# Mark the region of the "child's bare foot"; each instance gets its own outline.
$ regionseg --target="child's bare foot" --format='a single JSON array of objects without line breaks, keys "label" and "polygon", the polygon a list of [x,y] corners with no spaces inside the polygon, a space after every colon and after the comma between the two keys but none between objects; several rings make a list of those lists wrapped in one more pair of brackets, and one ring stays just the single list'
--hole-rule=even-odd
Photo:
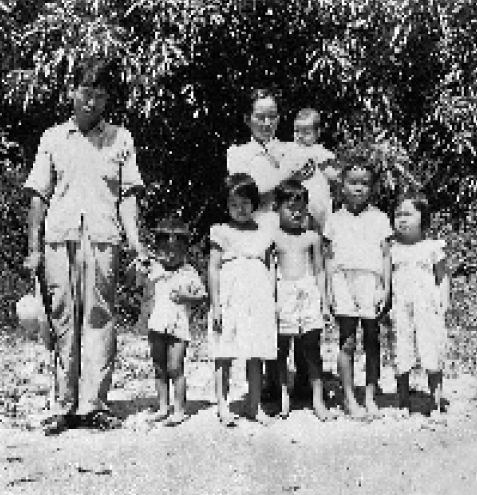
[{"label": "child's bare foot", "polygon": [[282,394],[281,408],[280,417],[283,419],[289,418],[288,417],[290,413],[290,402],[289,395],[287,394]]},{"label": "child's bare foot", "polygon": [[268,426],[273,422],[273,418],[272,417],[267,415],[263,409],[259,408],[257,412],[255,414],[251,412],[247,412],[246,416],[249,420],[260,423],[264,426]]},{"label": "child's bare foot", "polygon": [[315,404],[313,407],[313,413],[320,421],[325,422],[333,420],[337,418],[337,417],[334,413],[327,409],[325,405],[323,404]]},{"label": "child's bare foot", "polygon": [[376,403],[372,400],[368,400],[366,403],[366,413],[367,411],[369,417],[374,419],[378,419],[383,417],[383,413],[378,407]]},{"label": "child's bare foot", "polygon": [[227,409],[218,412],[217,415],[221,424],[227,427],[233,427],[237,426],[237,416]]},{"label": "child's bare foot", "polygon": [[153,411],[150,412],[149,419],[154,422],[160,422],[164,420],[168,417],[169,413],[169,412],[168,408],[160,408],[159,410]]},{"label": "child's bare foot", "polygon": [[368,419],[368,415],[366,409],[358,404],[356,401],[345,401],[344,406],[344,410],[347,415],[352,419],[364,421]]},{"label": "child's bare foot", "polygon": [[174,413],[165,421],[164,425],[167,426],[174,427],[172,426],[177,426],[184,422],[187,418],[187,417],[184,412],[185,411],[174,411]]}]

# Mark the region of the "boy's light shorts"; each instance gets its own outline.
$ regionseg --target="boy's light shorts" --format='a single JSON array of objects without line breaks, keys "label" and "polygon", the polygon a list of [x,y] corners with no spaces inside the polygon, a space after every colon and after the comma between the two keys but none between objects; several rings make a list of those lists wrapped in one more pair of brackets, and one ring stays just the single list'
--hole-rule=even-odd
[{"label": "boy's light shorts", "polygon": [[361,270],[337,270],[332,274],[331,281],[332,292],[333,296],[332,301],[333,311],[336,316],[346,316],[370,319],[376,319],[377,307],[383,295],[382,279],[379,275],[373,272]]},{"label": "boy's light shorts", "polygon": [[319,290],[314,277],[310,275],[298,280],[277,280],[277,299],[278,321],[279,334],[286,335],[296,335],[324,327],[324,322],[321,310],[321,299]]}]

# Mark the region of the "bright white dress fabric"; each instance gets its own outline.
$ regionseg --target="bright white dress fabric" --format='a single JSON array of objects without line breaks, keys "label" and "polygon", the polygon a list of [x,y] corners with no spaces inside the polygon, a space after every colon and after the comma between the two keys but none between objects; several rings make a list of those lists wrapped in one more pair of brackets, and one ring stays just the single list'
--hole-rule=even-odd
[{"label": "bright white dress fabric", "polygon": [[197,297],[205,296],[206,291],[198,273],[191,265],[185,265],[177,270],[171,271],[165,270],[159,262],[153,262],[148,278],[148,291],[152,296],[152,301],[150,301],[150,308],[148,313],[147,326],[148,330],[171,336],[184,341],[190,341],[190,326],[191,308],[190,304],[178,304],[171,299],[171,294],[173,291],[178,292],[183,295],[191,295]]},{"label": "bright white dress fabric", "polygon": [[372,319],[376,317],[376,308],[383,295],[383,271],[384,267],[383,244],[393,233],[387,214],[370,205],[357,216],[344,208],[332,213],[325,225],[323,236],[331,242],[332,260],[331,284],[333,297],[332,302],[335,315]]},{"label": "bright white dress fabric", "polygon": [[222,310],[222,333],[213,332],[211,319],[209,319],[209,352],[214,358],[265,359],[277,359],[277,331],[274,294],[274,287],[269,270],[264,263],[266,250],[270,247],[272,240],[269,229],[241,231],[224,224],[211,226],[210,241],[222,249],[222,264],[219,277],[219,297]]},{"label": "bright white dress fabric", "polygon": [[393,242],[391,246],[391,252],[393,269],[392,274],[392,292],[393,299],[392,314],[395,342],[395,366],[397,373],[402,374],[408,372],[417,365],[428,371],[438,371],[442,369],[445,354],[447,335],[439,288],[436,283],[433,266],[445,257],[444,251],[445,241],[427,239],[411,245],[407,245]]}]

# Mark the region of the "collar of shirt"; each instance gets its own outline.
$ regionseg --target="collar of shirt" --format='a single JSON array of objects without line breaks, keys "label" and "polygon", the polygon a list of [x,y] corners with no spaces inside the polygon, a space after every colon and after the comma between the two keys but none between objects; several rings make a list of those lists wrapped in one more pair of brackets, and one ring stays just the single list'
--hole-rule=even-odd
[{"label": "collar of shirt", "polygon": [[[90,136],[102,136],[106,129],[106,121],[102,118],[94,127],[89,130],[87,134]],[[72,134],[78,133],[82,133],[78,126],[76,121],[74,117],[71,117],[67,122],[67,134],[68,136]]]},{"label": "collar of shirt", "polygon": [[358,218],[363,216],[369,212],[371,212],[375,210],[374,206],[370,204],[368,204],[360,213],[356,214],[355,214],[349,210],[343,205],[340,210],[341,214],[348,216],[352,218]]}]

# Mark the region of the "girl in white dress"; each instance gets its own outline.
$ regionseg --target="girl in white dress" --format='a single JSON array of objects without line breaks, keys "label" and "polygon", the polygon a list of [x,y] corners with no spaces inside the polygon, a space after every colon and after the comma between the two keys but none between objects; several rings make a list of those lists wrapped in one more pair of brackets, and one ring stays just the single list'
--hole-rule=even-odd
[{"label": "girl in white dress", "polygon": [[216,391],[218,403],[218,415],[221,422],[228,426],[234,426],[236,418],[230,412],[227,399],[231,361],[238,358],[246,360],[249,389],[249,408],[247,416],[266,425],[270,419],[261,408],[262,360],[277,359],[277,332],[275,311],[274,288],[267,264],[272,238],[272,234],[269,229],[258,226],[252,215],[259,203],[259,191],[251,176],[238,172],[227,179],[229,223],[212,225],[210,233],[209,287],[211,302],[210,335],[210,350],[215,360],[216,378]]},{"label": "girl in white dress", "polygon": [[395,335],[395,362],[400,408],[408,413],[410,404],[409,393],[409,371],[419,363],[427,372],[429,389],[438,415],[441,411],[442,371],[446,342],[445,313],[449,303],[449,280],[447,274],[445,255],[443,249],[445,242],[441,240],[428,239],[424,234],[430,223],[429,204],[422,194],[406,194],[399,200],[395,214],[395,235],[391,245],[392,273],[392,312]]}]

